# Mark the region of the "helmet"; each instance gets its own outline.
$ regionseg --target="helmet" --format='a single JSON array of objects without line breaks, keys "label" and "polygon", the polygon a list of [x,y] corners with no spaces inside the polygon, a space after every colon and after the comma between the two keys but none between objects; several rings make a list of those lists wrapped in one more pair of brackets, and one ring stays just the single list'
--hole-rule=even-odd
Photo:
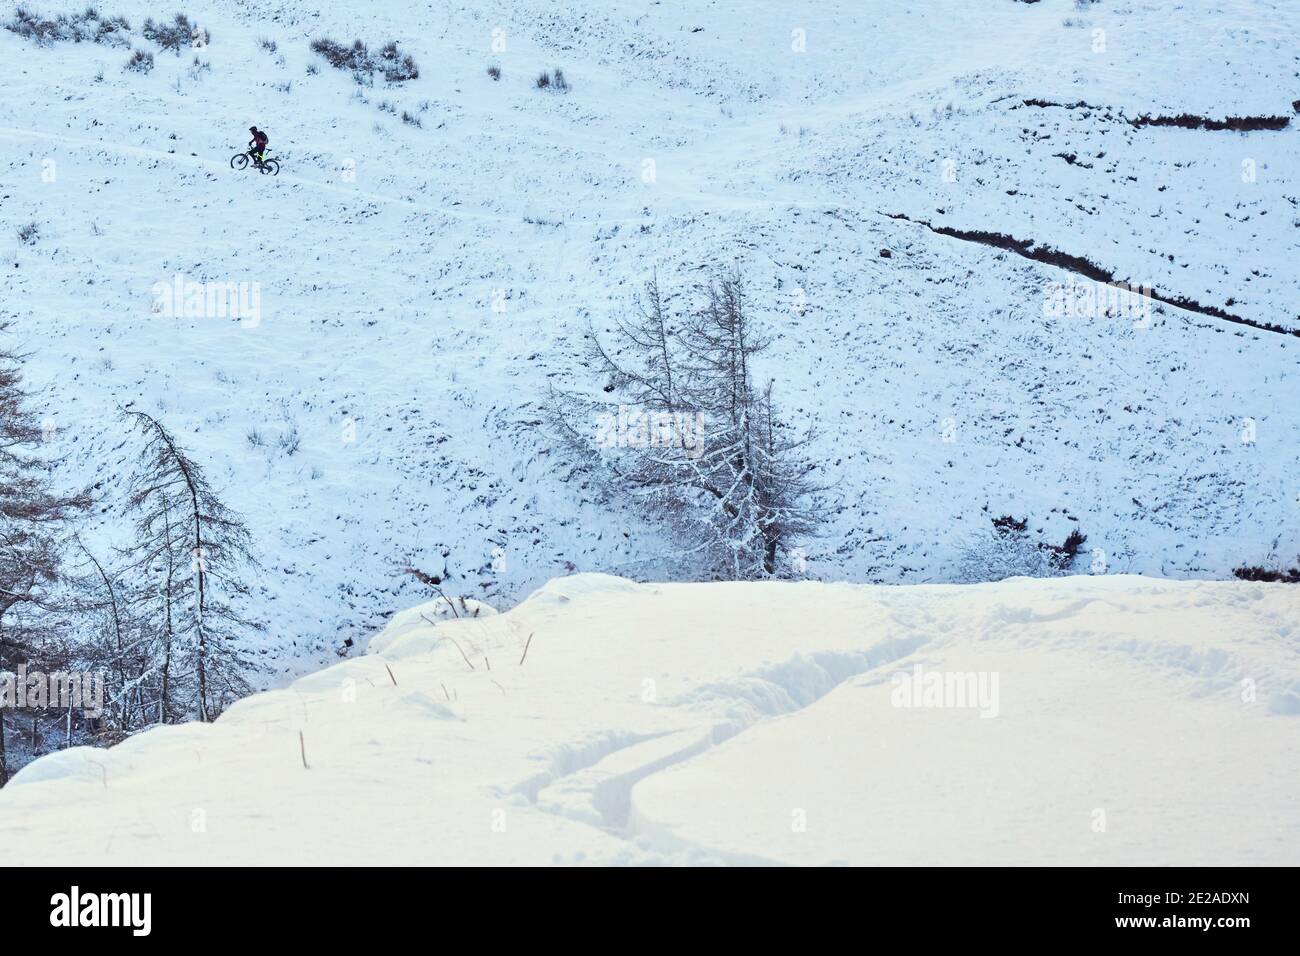
[{"label": "helmet", "polygon": [[257,131],[257,127],[252,125],[249,129],[250,132],[256,133]]}]

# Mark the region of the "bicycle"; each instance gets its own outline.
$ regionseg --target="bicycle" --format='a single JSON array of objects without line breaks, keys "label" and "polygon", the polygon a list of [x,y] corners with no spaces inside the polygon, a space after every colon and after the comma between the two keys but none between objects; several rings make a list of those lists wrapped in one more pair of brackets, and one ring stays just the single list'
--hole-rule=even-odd
[{"label": "bicycle", "polygon": [[[263,174],[278,175],[281,167],[277,158],[266,157],[261,164],[253,163],[253,167],[260,170]],[[247,151],[235,154],[231,159],[230,164],[233,169],[240,170],[247,168],[252,161]]]}]

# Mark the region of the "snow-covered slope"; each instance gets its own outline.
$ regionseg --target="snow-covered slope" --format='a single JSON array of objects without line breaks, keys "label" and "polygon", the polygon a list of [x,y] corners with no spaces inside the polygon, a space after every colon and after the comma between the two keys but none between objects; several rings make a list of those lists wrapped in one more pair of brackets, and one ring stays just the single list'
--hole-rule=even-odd
[{"label": "snow-covered slope", "polygon": [[[204,0],[186,7],[212,42],[179,58],[159,51],[149,76],[122,71],[127,52],[86,43],[40,47],[0,29],[0,249],[6,257],[0,315],[15,317],[72,478],[97,480],[108,503],[130,450],[112,412],[128,402],[161,416],[251,522],[266,571],[255,583],[272,656],[291,675],[374,629],[395,609],[420,599],[402,568],[451,569],[450,589],[506,606],[556,574],[595,569],[646,578],[690,578],[661,535],[559,468],[537,408],[552,381],[594,387],[575,367],[588,319],[604,325],[656,268],[679,308],[706,265],[741,261],[773,345],[764,368],[792,422],[821,430],[813,453],[841,503],[824,539],[806,542],[809,577],[894,582],[950,581],[958,548],[994,514],[1026,515],[1054,541],[1078,525],[1112,571],[1209,578],[1300,551],[1296,479],[1300,432],[1300,339],[1162,305],[1146,320],[1045,316],[1051,285],[1070,273],[919,226],[1002,233],[1092,261],[1122,278],[1260,323],[1299,325],[1297,124],[1245,133],[1129,125],[1123,118],[1190,113],[1212,117],[1293,114],[1300,15],[1288,0],[1074,2],[875,2],[524,0],[506,5]],[[260,282],[261,321],[167,318],[151,312],[153,286],[178,274],[202,282]],[[315,37],[400,42],[421,64],[421,78],[397,88],[360,87],[307,51]],[[269,130],[285,171],[273,180],[227,167],[252,122]],[[534,88],[534,75],[559,65],[573,86],[566,95]],[[124,0],[103,8],[142,21],[171,11]],[[105,520],[101,544],[119,542],[123,530]],[[33,221],[40,235],[30,246],[13,237]]]},{"label": "snow-covered slope", "polygon": [[[431,606],[403,613],[370,644],[373,652],[240,702],[216,722],[153,729],[107,751],[76,747],[31,763],[0,794],[0,839],[13,857],[46,863],[333,864],[772,862],[807,864],[1300,864],[1295,798],[1300,778],[1300,590],[1282,585],[1176,582],[1121,576],[967,586],[859,586],[820,584],[644,584],[598,574],[554,580],[509,613],[443,621]],[[929,682],[960,678],[972,695],[932,697]]]}]

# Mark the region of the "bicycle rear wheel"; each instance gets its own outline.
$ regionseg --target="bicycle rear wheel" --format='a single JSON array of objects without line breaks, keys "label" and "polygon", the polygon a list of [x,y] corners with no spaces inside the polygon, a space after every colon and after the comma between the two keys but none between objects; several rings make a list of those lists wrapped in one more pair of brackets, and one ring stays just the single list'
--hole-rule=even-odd
[{"label": "bicycle rear wheel", "polygon": [[263,174],[269,174],[273,176],[278,175],[280,168],[278,160],[274,159],[265,160],[261,169]]},{"label": "bicycle rear wheel", "polygon": [[237,153],[231,159],[230,164],[233,169],[240,170],[245,169],[249,162],[249,158],[246,153]]}]

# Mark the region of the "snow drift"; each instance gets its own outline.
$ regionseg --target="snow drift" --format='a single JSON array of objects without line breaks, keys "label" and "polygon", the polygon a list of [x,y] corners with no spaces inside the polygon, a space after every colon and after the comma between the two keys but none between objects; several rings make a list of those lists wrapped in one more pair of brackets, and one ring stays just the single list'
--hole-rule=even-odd
[{"label": "snow drift", "polygon": [[994,585],[893,587],[819,583],[642,585],[600,574],[554,580],[509,613],[463,612],[440,602],[397,615],[363,655],[236,704],[216,722],[153,729],[109,750],[73,749],[37,760],[0,793],[0,833],[9,859],[62,864],[573,864],[577,863],[1002,864],[1300,864],[1296,795],[1300,772],[1300,590],[1281,585],[1160,581],[1130,576],[1008,581]]},{"label": "snow drift", "polygon": [[[1273,117],[1291,112],[1300,7],[1287,0],[1117,3],[823,0],[820,4],[517,0],[512,4],[199,0],[180,6],[211,38],[182,56],[158,48],[152,73],[124,70],[128,49],[91,42],[36,43],[0,28],[0,263],[7,276],[0,316],[14,319],[32,387],[43,391],[71,485],[102,481],[109,502],[130,459],[113,414],[122,405],[151,412],[175,432],[250,526],[267,570],[252,598],[276,683],[323,665],[421,594],[402,566],[457,573],[457,589],[506,608],[558,574],[605,569],[645,579],[695,577],[656,527],[568,482],[538,409],[551,384],[598,388],[580,367],[589,321],[604,329],[656,269],[666,289],[686,288],[708,264],[742,261],[771,348],[766,369],[794,428],[819,434],[810,450],[845,502],[807,552],[807,577],[911,584],[953,580],[963,540],[1001,513],[1029,518],[1053,542],[1079,527],[1115,571],[1198,579],[1227,577],[1238,564],[1291,561],[1299,548],[1294,449],[1300,445],[1296,340],[1157,302],[1141,321],[1090,306],[1048,313],[1073,271],[956,237],[977,231],[1031,242],[1166,295],[1261,323],[1297,328],[1298,125],[1242,131],[1132,124],[1140,117]],[[364,87],[311,50],[319,39],[399,41],[423,69],[413,81]],[[256,321],[156,313],[154,288],[177,277],[207,286],[257,283]],[[230,169],[252,122],[269,131],[284,171],[273,179]],[[168,19],[177,9],[148,0],[114,0],[102,14]],[[559,67],[573,89],[540,91],[534,78]],[[125,531],[107,521],[91,547],[124,546]],[[30,2],[48,16],[82,9],[85,0]]]}]

